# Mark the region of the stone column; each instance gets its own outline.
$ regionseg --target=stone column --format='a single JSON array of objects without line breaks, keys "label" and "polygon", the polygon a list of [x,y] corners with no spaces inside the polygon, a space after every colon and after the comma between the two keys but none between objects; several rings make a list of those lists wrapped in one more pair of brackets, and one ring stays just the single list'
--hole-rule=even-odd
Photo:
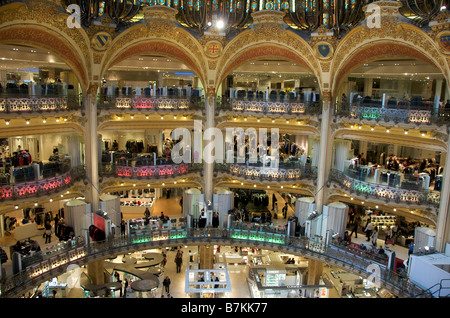
[{"label": "stone column", "polygon": [[104,263],[103,259],[98,261],[87,264],[87,273],[91,280],[94,285],[104,284],[105,283],[104,270]]},{"label": "stone column", "polygon": [[315,199],[317,212],[321,213],[325,198],[326,189],[325,185],[327,181],[329,173],[331,160],[330,156],[331,148],[330,123],[331,121],[330,117],[331,115],[331,96],[330,92],[323,92],[323,97],[322,116],[320,136],[320,152],[318,168],[318,172],[316,190]]},{"label": "stone column", "polygon": [[213,269],[214,263],[214,247],[211,245],[207,245],[205,246],[200,246],[199,251],[200,260],[199,269]]},{"label": "stone column", "polygon": [[[216,104],[216,96],[214,88],[208,88],[207,95],[205,99],[205,114],[206,116],[205,129],[216,127],[215,126],[214,116]],[[211,203],[213,199],[214,187],[213,183],[214,171],[214,163],[208,163],[204,160],[204,173],[203,177],[204,181],[204,186],[205,202],[211,201]],[[204,148],[208,145],[205,143]],[[212,140],[207,143],[213,142]]]},{"label": "stone column", "polygon": [[447,142],[447,154],[446,154],[444,170],[440,198],[440,205],[438,211],[438,215],[436,233],[436,250],[441,253],[445,252],[445,247],[446,243],[450,241],[450,215],[449,211],[450,195],[450,156],[448,152],[450,148],[450,138]]},{"label": "stone column", "polygon": [[4,235],[5,228],[4,227],[4,214],[1,214],[0,217],[0,237],[1,239]]},{"label": "stone column", "polygon": [[323,268],[323,263],[319,261],[311,259],[309,259],[308,262],[307,283],[307,285],[319,285],[321,274],[322,276]]},{"label": "stone column", "polygon": [[91,204],[92,210],[95,211],[99,209],[99,171],[98,167],[99,163],[98,156],[99,158],[98,147],[97,114],[97,106],[96,97],[98,85],[91,85],[87,91],[83,95],[83,103],[85,108],[86,124],[85,134],[86,152],[85,160],[86,174],[90,181],[90,190],[88,196],[88,200]]}]

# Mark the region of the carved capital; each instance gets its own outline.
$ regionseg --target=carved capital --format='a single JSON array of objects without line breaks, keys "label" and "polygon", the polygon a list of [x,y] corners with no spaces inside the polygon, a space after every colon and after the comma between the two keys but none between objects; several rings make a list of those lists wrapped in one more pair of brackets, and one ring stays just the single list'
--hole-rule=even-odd
[{"label": "carved capital", "polygon": [[97,84],[99,83],[90,83],[88,88],[87,90],[87,94],[92,95],[96,95],[98,90],[99,85]]}]

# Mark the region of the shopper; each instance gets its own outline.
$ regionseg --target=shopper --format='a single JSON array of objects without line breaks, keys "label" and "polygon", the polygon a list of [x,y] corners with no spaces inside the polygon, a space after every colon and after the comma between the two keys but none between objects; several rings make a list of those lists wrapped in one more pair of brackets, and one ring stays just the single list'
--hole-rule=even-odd
[{"label": "shopper", "polygon": [[375,227],[373,232],[372,235],[372,244],[375,248],[377,245],[378,233],[378,229],[379,228]]},{"label": "shopper", "polygon": [[176,272],[179,273],[181,272],[182,260],[182,254],[178,251],[176,256],[175,258],[176,268]]},{"label": "shopper", "polygon": [[285,205],[282,210],[283,217],[286,219],[287,215],[288,208],[288,204],[286,202]]},{"label": "shopper", "polygon": [[215,228],[217,228],[219,225],[219,215],[217,211],[216,210],[213,214],[212,222],[212,226]]},{"label": "shopper", "polygon": [[273,208],[274,218],[277,218],[278,214],[278,207],[277,202],[275,202],[274,209]]},{"label": "shopper", "polygon": [[52,228],[51,224],[49,220],[46,220],[44,225],[45,231],[44,229],[45,244],[50,243],[51,241]]},{"label": "shopper", "polygon": [[366,233],[367,241],[370,241],[370,239],[372,235],[373,226],[370,220],[370,219],[369,217],[368,223],[364,231]]},{"label": "shopper", "polygon": [[122,219],[121,222],[120,226],[121,230],[121,235],[124,236],[125,236],[126,232],[126,225],[125,220]]},{"label": "shopper", "polygon": [[126,277],[124,280],[124,290],[123,294],[126,299],[127,294],[128,280]]},{"label": "shopper", "polygon": [[360,218],[357,215],[352,225],[352,230],[349,236],[351,237],[353,234],[354,232],[355,234],[355,238],[357,238],[357,235],[359,223]]},{"label": "shopper", "polygon": [[169,294],[170,292],[170,287],[171,281],[169,277],[167,276],[166,276],[163,282],[163,287],[164,285],[165,292]]},{"label": "shopper", "polygon": [[[392,244],[392,231],[389,225],[388,224],[385,230],[386,235],[385,240],[385,245],[388,244]],[[387,242],[389,241],[390,243]]]},{"label": "shopper", "polygon": [[147,220],[150,216],[150,212],[148,208],[146,208],[144,212],[144,215]]},{"label": "shopper", "polygon": [[392,246],[394,246],[396,241],[397,236],[398,228],[397,224],[393,224],[395,225],[391,228],[392,237],[391,235]]},{"label": "shopper", "polygon": [[8,256],[5,250],[1,247],[0,248],[0,273],[1,281],[5,281],[6,279],[6,269],[2,265],[8,261]]},{"label": "shopper", "polygon": [[163,268],[165,268],[167,263],[167,257],[166,253],[163,253],[163,257],[164,257],[162,264]]}]

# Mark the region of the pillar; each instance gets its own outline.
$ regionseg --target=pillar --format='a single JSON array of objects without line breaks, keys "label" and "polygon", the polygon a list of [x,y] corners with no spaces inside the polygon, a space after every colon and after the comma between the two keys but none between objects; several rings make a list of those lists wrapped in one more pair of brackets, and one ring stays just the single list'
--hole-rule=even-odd
[{"label": "pillar", "polygon": [[205,246],[200,246],[199,251],[200,260],[199,269],[213,269],[214,263],[214,247],[211,245],[207,245]]},{"label": "pillar", "polygon": [[336,169],[343,172],[345,168],[345,161],[348,159],[347,156],[349,152],[351,146],[351,142],[349,141],[344,140],[334,141],[335,146],[334,167]]},{"label": "pillar", "polygon": [[160,72],[158,74],[157,84],[157,88],[162,88],[163,86],[163,74],[164,73]]},{"label": "pillar", "polygon": [[321,276],[323,271],[323,263],[319,261],[311,259],[309,259],[308,262],[307,283],[307,285],[319,285]]},{"label": "pillar", "polygon": [[68,137],[67,141],[68,147],[68,154],[72,159],[72,167],[77,167],[81,166],[81,162],[80,143],[79,138],[77,135],[73,135]]},{"label": "pillar", "polygon": [[83,103],[85,108],[86,124],[85,140],[86,144],[86,154],[85,158],[86,174],[90,181],[90,190],[88,194],[88,200],[91,204],[93,212],[99,209],[99,171],[98,167],[99,163],[98,144],[97,117],[97,110],[96,97],[98,85],[91,85],[87,91],[83,95]]},{"label": "pillar", "polygon": [[448,152],[450,148],[450,138],[447,142],[447,154],[446,154],[442,185],[440,199],[440,204],[438,212],[438,217],[436,231],[436,250],[439,252],[444,253],[446,243],[450,241],[450,215],[449,211],[450,186],[450,156]]},{"label": "pillar", "polygon": [[320,138],[320,151],[318,167],[318,172],[315,199],[317,212],[321,213],[323,204],[324,204],[326,188],[325,184],[327,184],[331,161],[330,153],[331,149],[330,123],[331,121],[331,96],[330,92],[323,92],[323,99],[322,116]]},{"label": "pillar", "polygon": [[104,263],[103,259],[98,261],[87,264],[87,273],[89,277],[94,285],[104,284],[105,283],[104,270]]},{"label": "pillar", "polygon": [[0,217],[0,238],[4,237],[4,230],[5,232],[4,223],[4,214],[1,214]]},{"label": "pillar", "polygon": [[373,78],[365,78],[364,83],[364,96],[362,97],[371,96],[372,96],[373,80]]},{"label": "pillar", "polygon": [[[204,186],[205,202],[211,201],[211,203],[213,199],[214,187],[213,183],[214,171],[214,163],[208,163],[204,160],[204,173],[203,177],[204,181]],[[206,116],[205,130],[209,128],[215,127],[214,116],[215,110],[216,96],[214,88],[208,88],[207,95],[205,99],[205,110]],[[205,142],[204,147],[208,146]],[[214,142],[210,141],[208,142]]]}]

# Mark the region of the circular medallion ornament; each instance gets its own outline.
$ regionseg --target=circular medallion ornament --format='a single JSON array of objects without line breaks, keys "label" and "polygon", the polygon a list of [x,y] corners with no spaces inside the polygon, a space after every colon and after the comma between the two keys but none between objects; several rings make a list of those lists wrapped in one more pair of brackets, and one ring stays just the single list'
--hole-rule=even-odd
[{"label": "circular medallion ornament", "polygon": [[91,44],[92,48],[98,51],[102,51],[107,49],[108,46],[112,40],[112,38],[110,34],[106,32],[102,31],[97,33],[92,37]]},{"label": "circular medallion ornament", "polygon": [[208,57],[213,58],[217,58],[221,53],[223,48],[222,44],[218,41],[213,40],[206,43],[205,48],[205,53]]},{"label": "circular medallion ornament", "polygon": [[450,54],[450,31],[444,31],[440,33],[439,33],[436,38],[440,47],[445,54]]},{"label": "circular medallion ornament", "polygon": [[325,42],[321,41],[323,42],[318,42],[315,47],[316,55],[321,59],[328,59],[332,57],[333,53],[333,48],[331,44],[327,42]]}]

